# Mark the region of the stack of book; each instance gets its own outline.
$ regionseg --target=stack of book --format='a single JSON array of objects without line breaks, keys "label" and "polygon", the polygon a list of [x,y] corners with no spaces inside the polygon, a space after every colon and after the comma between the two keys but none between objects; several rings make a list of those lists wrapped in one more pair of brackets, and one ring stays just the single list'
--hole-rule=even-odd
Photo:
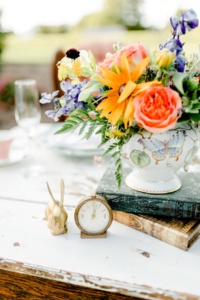
[{"label": "stack of book", "polygon": [[[96,193],[106,198],[113,211],[114,220],[150,235],[183,250],[188,250],[200,235],[200,172],[179,172],[179,176],[183,184],[179,190],[168,194],[149,194],[137,191],[127,187],[124,180],[119,190],[118,188],[113,168],[111,166],[104,174],[96,191]],[[124,170],[123,179],[131,172],[130,168],[125,168]]]}]

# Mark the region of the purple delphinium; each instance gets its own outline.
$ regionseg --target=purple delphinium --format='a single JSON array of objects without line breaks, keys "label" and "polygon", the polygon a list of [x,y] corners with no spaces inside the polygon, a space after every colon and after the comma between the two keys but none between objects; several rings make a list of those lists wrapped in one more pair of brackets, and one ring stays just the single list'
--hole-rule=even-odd
[{"label": "purple delphinium", "polygon": [[180,72],[184,72],[185,66],[185,61],[183,57],[181,55],[183,51],[183,49],[184,43],[181,43],[179,36],[185,34],[186,32],[186,28],[189,32],[190,31],[197,27],[199,23],[197,16],[194,10],[190,9],[184,13],[182,13],[180,19],[179,18],[175,16],[170,18],[170,22],[173,29],[172,36],[173,34],[173,38],[167,40],[166,44],[164,45],[160,45],[160,49],[166,48],[170,50],[171,52],[176,53],[175,68],[176,70]]},{"label": "purple delphinium", "polygon": [[176,37],[176,36],[179,37],[180,35],[184,35],[186,32],[186,28],[189,32],[190,31],[197,27],[199,22],[196,14],[194,10],[193,9],[189,9],[189,10],[181,14],[181,16],[179,20],[178,17],[171,17],[170,20],[171,25],[174,31],[173,32],[173,36]]},{"label": "purple delphinium", "polygon": [[42,93],[42,98],[40,99],[40,103],[44,104],[53,102],[54,106],[54,110],[47,110],[45,113],[48,117],[53,119],[54,121],[58,121],[59,117],[63,115],[67,116],[70,112],[76,109],[80,109],[84,108],[83,102],[79,101],[78,100],[79,95],[82,87],[86,84],[86,80],[79,83],[71,85],[70,81],[62,81],[60,85],[61,88],[64,93],[60,98],[56,97],[58,95],[58,91],[51,93],[53,94]]},{"label": "purple delphinium", "polygon": [[166,43],[163,45],[165,46],[161,45],[160,44],[160,49],[166,48],[172,52],[175,52],[177,57],[182,51],[184,43],[180,43],[182,42],[178,39],[171,38],[169,39],[168,39]]},{"label": "purple delphinium", "polygon": [[57,95],[58,95],[59,91],[55,91],[51,94],[43,93],[41,94],[42,98],[40,99],[40,103],[43,104],[51,103]]}]

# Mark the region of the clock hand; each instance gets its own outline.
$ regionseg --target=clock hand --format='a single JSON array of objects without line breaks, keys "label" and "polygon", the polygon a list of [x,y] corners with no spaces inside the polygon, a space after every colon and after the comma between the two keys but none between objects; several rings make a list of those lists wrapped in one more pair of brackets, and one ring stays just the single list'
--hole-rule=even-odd
[{"label": "clock hand", "polygon": [[96,216],[96,212],[97,206],[98,205],[94,206],[92,215],[92,219],[94,219]]}]

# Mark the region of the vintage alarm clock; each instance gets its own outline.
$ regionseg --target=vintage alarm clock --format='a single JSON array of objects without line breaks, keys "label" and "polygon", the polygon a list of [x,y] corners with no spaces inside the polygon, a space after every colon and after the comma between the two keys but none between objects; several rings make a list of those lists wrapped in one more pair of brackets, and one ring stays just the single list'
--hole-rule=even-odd
[{"label": "vintage alarm clock", "polygon": [[88,196],[84,198],[80,201],[76,207],[74,214],[74,217],[76,225],[77,225],[81,232],[81,237],[83,238],[102,237],[106,237],[106,233],[112,222],[113,218],[113,214],[112,210],[110,206],[105,198],[99,195],[91,195],[93,196]]}]

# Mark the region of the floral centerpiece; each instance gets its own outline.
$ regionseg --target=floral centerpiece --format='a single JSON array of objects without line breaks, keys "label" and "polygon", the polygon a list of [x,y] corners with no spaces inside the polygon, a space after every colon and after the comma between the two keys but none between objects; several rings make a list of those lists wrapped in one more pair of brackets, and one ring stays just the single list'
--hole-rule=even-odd
[{"label": "floral centerpiece", "polygon": [[80,134],[85,133],[84,138],[89,139],[94,132],[101,135],[101,145],[108,144],[104,154],[110,154],[115,161],[115,173],[118,184],[120,187],[122,175],[122,149],[132,136],[144,129],[150,133],[162,133],[174,128],[179,122],[186,122],[191,124],[200,122],[200,65],[199,54],[192,54],[188,58],[184,52],[184,45],[181,41],[180,37],[198,26],[198,19],[194,9],[182,13],[180,18],[176,17],[169,18],[172,28],[172,37],[164,44],[159,46],[153,53],[149,54],[142,43],[138,42],[125,46],[118,43],[113,46],[113,53],[108,53],[102,62],[96,63],[93,55],[90,51],[70,49],[66,52],[66,56],[58,63],[58,76],[63,95],[58,98],[58,90],[51,94],[43,93],[40,103],[54,103],[54,109],[46,112],[47,116],[58,122],[60,116],[66,116],[65,123],[57,133],[67,132],[80,128]]}]

